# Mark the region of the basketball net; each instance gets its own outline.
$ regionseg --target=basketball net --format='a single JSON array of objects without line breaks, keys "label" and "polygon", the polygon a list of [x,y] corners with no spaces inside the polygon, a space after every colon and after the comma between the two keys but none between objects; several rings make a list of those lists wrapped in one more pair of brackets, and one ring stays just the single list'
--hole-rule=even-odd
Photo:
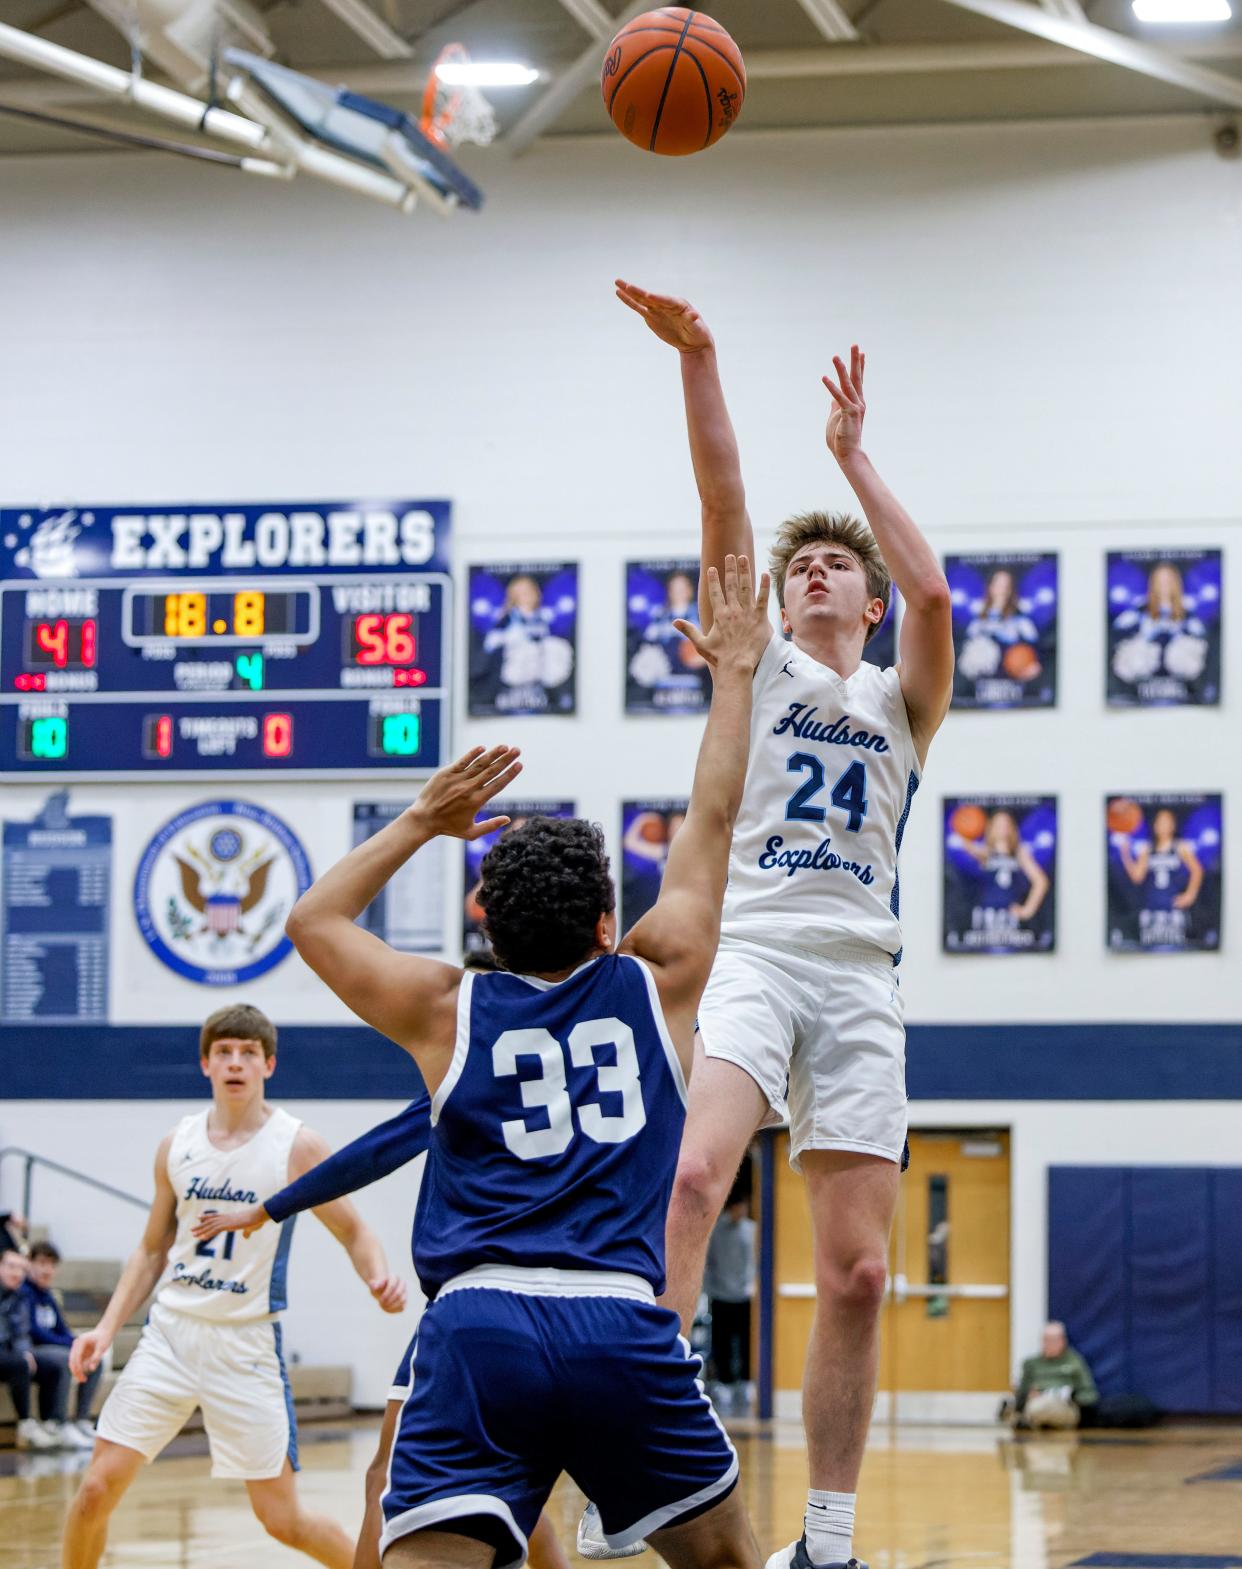
[{"label": "basketball net", "polygon": [[440,80],[437,69],[443,64],[469,64],[470,57],[465,47],[458,43],[451,43],[441,50],[429,74],[423,98],[421,125],[424,134],[441,147],[455,147],[464,143],[488,146],[497,134],[497,123],[491,103],[478,88],[461,85],[449,85]]}]

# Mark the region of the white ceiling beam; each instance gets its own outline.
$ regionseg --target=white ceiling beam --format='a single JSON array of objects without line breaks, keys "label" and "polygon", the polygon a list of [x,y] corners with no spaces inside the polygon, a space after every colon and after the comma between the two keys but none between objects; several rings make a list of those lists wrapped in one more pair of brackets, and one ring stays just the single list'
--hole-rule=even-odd
[{"label": "white ceiling beam", "polygon": [[[516,122],[501,142],[513,155],[520,155],[567,110],[599,73],[603,61],[597,40],[579,55],[575,61],[557,76],[541,96]],[[650,8],[650,0],[631,0],[611,25],[618,31],[635,17]]]},{"label": "white ceiling beam", "polygon": [[[821,47],[749,51],[747,57],[748,78],[753,81],[894,76],[1092,66],[1095,58],[1051,43],[1016,38],[977,43],[870,46],[852,49]],[[382,98],[387,94],[397,98],[422,95],[425,75],[402,61],[369,65],[342,63],[305,73],[331,85],[345,84],[354,90]],[[96,96],[79,85],[42,76],[0,80],[0,99],[18,106],[35,108],[89,102]],[[1199,42],[1175,59],[1228,62],[1242,60],[1242,36],[1226,36]]]},{"label": "white ceiling beam", "polygon": [[1080,0],[1041,0],[1044,9],[1053,15],[1072,22],[1080,23],[1086,23],[1088,19]]},{"label": "white ceiling beam", "polygon": [[413,57],[414,52],[410,44],[397,33],[362,0],[322,0],[323,4],[383,59],[408,59]]},{"label": "white ceiling beam", "polygon": [[598,0],[559,0],[562,6],[581,26],[593,38],[601,40],[610,39],[618,29],[619,24]]},{"label": "white ceiling beam", "polygon": [[1089,22],[1074,23],[1019,0],[943,0],[947,4],[1044,39],[1080,53],[1165,82],[1216,103],[1233,108],[1242,108],[1242,80],[1196,65],[1147,44]]},{"label": "white ceiling beam", "polygon": [[858,42],[859,36],[851,20],[838,0],[798,0],[798,2],[825,38],[832,42]]}]

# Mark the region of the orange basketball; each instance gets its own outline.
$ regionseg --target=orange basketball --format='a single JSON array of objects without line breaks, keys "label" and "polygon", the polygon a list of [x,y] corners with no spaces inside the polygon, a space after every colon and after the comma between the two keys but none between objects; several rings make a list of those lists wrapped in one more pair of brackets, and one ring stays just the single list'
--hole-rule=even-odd
[{"label": "orange basketball", "polygon": [[746,88],[746,75],[741,53],[728,32],[701,11],[667,5],[639,15],[618,32],[607,50],[600,81],[604,102],[617,129],[634,145],[662,155],[685,156],[711,146],[731,127],[740,112]]},{"label": "orange basketball", "polygon": [[1109,801],[1107,811],[1107,825],[1110,833],[1133,834],[1141,826],[1143,819],[1142,809],[1137,802],[1127,798],[1117,798]]},{"label": "orange basketball", "polygon": [[1014,680],[1027,681],[1039,675],[1042,669],[1036,650],[1028,643],[1016,643],[1006,650],[1002,661],[1005,672]]},{"label": "orange basketball", "polygon": [[983,809],[973,804],[964,804],[957,807],[950,816],[950,830],[964,840],[978,841],[984,836],[987,825],[987,817]]},{"label": "orange basketball", "polygon": [[662,816],[655,812],[646,812],[639,820],[641,825],[639,831],[641,836],[645,841],[657,844],[666,842],[667,836],[667,826]]}]

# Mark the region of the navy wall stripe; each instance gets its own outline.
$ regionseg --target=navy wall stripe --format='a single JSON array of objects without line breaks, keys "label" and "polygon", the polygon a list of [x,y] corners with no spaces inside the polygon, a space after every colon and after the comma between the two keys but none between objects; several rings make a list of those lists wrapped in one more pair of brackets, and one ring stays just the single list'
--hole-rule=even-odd
[{"label": "navy wall stripe", "polygon": [[[1242,1023],[1068,1024],[915,1024],[908,1028],[907,1078],[911,1100],[1242,1100]],[[199,1067],[196,1027],[58,1026],[54,1028],[0,1027],[0,1100],[41,1099],[142,1100],[199,1100],[208,1092]],[[280,1030],[277,1072],[271,1088],[274,1099],[411,1100],[423,1087],[411,1058],[365,1026],[287,1026]]]}]

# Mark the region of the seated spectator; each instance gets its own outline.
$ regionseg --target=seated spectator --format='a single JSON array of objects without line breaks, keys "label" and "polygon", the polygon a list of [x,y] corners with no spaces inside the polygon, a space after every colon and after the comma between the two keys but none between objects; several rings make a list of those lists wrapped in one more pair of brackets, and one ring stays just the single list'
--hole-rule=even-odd
[{"label": "seated spectator", "polygon": [[19,1449],[49,1450],[60,1446],[30,1414],[31,1379],[38,1375],[31,1343],[28,1304],[22,1288],[26,1273],[26,1260],[16,1249],[6,1249],[0,1256],[0,1382],[8,1386],[17,1416],[16,1443]]},{"label": "seated spectator", "polygon": [[32,1345],[37,1371],[47,1370],[47,1382],[39,1381],[39,1411],[45,1427],[61,1448],[93,1448],[95,1431],[89,1417],[93,1400],[105,1367],[101,1361],[77,1388],[74,1421],[68,1421],[69,1355],[74,1337],[64,1319],[60,1303],[52,1288],[62,1256],[51,1242],[35,1242],[29,1253],[27,1276],[23,1288],[29,1310]]},{"label": "seated spectator", "polygon": [[746,1414],[750,1404],[751,1301],[755,1288],[756,1264],[756,1227],[748,1212],[748,1198],[735,1187],[709,1239],[703,1287],[710,1301],[712,1359],[718,1384],[717,1403],[737,1414]]},{"label": "seated spectator", "polygon": [[1024,1361],[1019,1382],[1014,1394],[1013,1417],[1015,1426],[1021,1428],[1075,1428],[1094,1417],[1099,1398],[1091,1371],[1082,1356],[1069,1345],[1064,1324],[1051,1320],[1043,1329],[1040,1354]]}]

